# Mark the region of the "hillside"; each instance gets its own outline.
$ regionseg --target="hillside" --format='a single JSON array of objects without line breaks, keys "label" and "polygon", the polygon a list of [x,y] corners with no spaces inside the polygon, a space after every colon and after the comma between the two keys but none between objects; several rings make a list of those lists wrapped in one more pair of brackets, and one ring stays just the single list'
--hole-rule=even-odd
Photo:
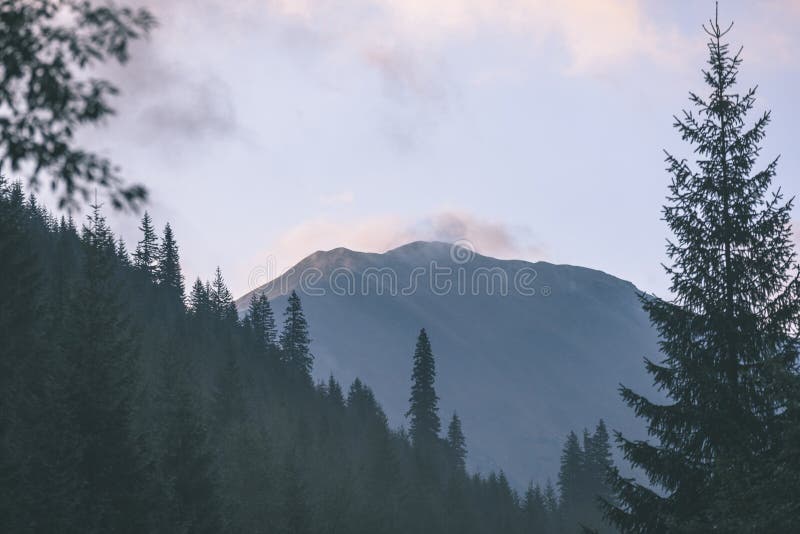
[{"label": "hillside", "polygon": [[[641,358],[657,356],[656,339],[632,284],[597,270],[549,263],[501,260],[472,253],[469,249],[438,242],[415,242],[381,254],[357,252],[341,248],[313,253],[283,275],[253,292],[267,294],[278,311],[284,309],[287,292],[298,290],[310,321],[316,379],[326,379],[330,373],[345,384],[357,376],[372,385],[393,426],[404,425],[411,371],[410,343],[421,326],[430,332],[439,372],[437,384],[443,415],[456,410],[462,415],[465,433],[470,437],[469,467],[485,472],[502,468],[518,487],[532,478],[539,481],[555,476],[562,442],[568,431],[592,426],[600,418],[605,418],[611,428],[642,435],[641,426],[620,400],[617,389],[620,382],[643,391],[649,389]],[[245,311],[251,292],[237,301],[240,312]]]}]

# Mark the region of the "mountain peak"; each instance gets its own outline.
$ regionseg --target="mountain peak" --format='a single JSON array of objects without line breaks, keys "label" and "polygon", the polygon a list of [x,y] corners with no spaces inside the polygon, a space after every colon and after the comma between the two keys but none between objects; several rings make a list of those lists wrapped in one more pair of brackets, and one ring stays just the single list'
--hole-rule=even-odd
[{"label": "mountain peak", "polygon": [[427,241],[417,240],[389,250],[385,254],[388,256],[400,257],[406,259],[416,259],[420,258],[427,259],[433,259],[449,255],[455,244],[439,241]]}]

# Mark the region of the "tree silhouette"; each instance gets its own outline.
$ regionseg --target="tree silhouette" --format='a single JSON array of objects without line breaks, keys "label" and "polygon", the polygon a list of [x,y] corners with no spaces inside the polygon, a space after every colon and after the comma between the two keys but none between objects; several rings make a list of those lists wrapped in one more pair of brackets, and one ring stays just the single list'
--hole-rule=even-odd
[{"label": "tree silhouette", "polygon": [[[697,169],[670,154],[666,157],[672,181],[664,217],[676,238],[666,248],[672,263],[666,270],[671,279],[672,302],[644,295],[642,302],[661,338],[660,346],[665,358],[662,363],[646,362],[647,370],[669,397],[669,404],[655,403],[623,386],[622,398],[648,423],[649,432],[659,443],[618,438],[625,456],[635,467],[643,469],[654,486],[640,484],[616,474],[615,488],[620,504],[607,504],[609,518],[627,532],[795,531],[799,520],[788,495],[767,501],[750,487],[766,475],[763,460],[777,455],[788,443],[779,423],[786,418],[788,399],[781,377],[792,376],[797,356],[796,329],[800,315],[797,266],[791,238],[791,202],[783,203],[780,193],[769,192],[778,160],[771,161],[762,171],[753,170],[771,113],[764,113],[748,128],[745,120],[755,104],[755,89],[739,94],[735,88],[742,51],[732,54],[723,39],[730,28],[724,30],[715,18],[708,28],[709,68],[703,72],[709,96],[689,95],[698,113],[686,112],[674,123],[683,139],[691,143],[698,158]],[[798,472],[790,464],[779,468]]]},{"label": "tree silhouette", "polygon": [[76,192],[86,200],[94,187],[106,189],[114,207],[134,206],[147,195],[143,186],[124,186],[117,169],[109,159],[81,148],[74,140],[79,125],[100,123],[114,112],[108,100],[119,91],[110,81],[90,76],[91,68],[110,59],[122,64],[128,60],[130,42],[147,34],[155,25],[155,18],[146,10],[80,0],[37,0],[36,2],[4,1],[0,7],[0,62],[3,80],[0,84],[0,107],[9,111],[0,120],[0,171],[25,172],[31,185],[37,187],[42,173],[47,173],[52,189],[61,188],[60,205],[76,204]]},{"label": "tree silhouette", "polygon": [[282,360],[289,370],[295,375],[310,383],[311,379],[311,371],[313,367],[313,356],[310,351],[310,340],[307,323],[299,296],[292,290],[284,315],[285,319],[280,339]]},{"label": "tree silhouette", "polygon": [[419,334],[413,358],[412,384],[409,410],[405,416],[410,418],[410,435],[415,446],[419,448],[429,447],[437,440],[441,427],[438,412],[438,399],[434,386],[436,372],[435,363],[427,333],[423,327]]}]

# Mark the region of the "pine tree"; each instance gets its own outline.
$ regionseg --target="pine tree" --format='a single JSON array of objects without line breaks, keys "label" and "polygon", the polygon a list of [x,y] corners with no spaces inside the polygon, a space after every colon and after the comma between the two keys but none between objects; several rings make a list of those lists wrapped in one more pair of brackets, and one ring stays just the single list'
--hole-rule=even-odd
[{"label": "pine tree", "polygon": [[329,400],[335,407],[339,408],[344,407],[344,401],[343,392],[340,384],[336,380],[331,373],[327,385],[327,396]]},{"label": "pine tree", "polygon": [[210,304],[210,297],[207,285],[202,282],[199,277],[198,277],[192,287],[192,290],[189,299],[189,304],[193,313],[196,315],[204,315],[210,313],[211,309]]},{"label": "pine tree", "polygon": [[545,530],[546,532],[553,533],[560,531],[561,524],[559,506],[559,499],[556,491],[551,481],[548,478],[544,492],[544,501],[547,514],[547,522]]},{"label": "pine tree", "polygon": [[415,447],[422,448],[430,447],[437,439],[441,428],[438,413],[438,398],[434,389],[435,374],[435,362],[428,337],[424,328],[419,333],[413,360],[412,385],[411,391],[410,404],[406,417],[410,417],[410,433],[412,441]]},{"label": "pine tree", "polygon": [[139,229],[142,233],[142,238],[138,243],[133,256],[135,266],[154,280],[155,276],[158,256],[158,243],[155,230],[148,212],[145,212],[141,221],[141,225]]},{"label": "pine tree", "polygon": [[[123,266],[128,266],[132,265],[130,257],[127,248],[123,239],[120,236],[117,241],[116,255],[118,259]],[[63,223],[63,217],[62,220]]]},{"label": "pine tree", "polygon": [[178,247],[176,242],[170,224],[168,222],[165,226],[161,243],[157,256],[157,262],[155,272],[155,278],[158,284],[167,289],[181,302],[183,302],[184,296],[184,279],[180,268]]},{"label": "pine tree", "polygon": [[[657,386],[667,392],[669,404],[657,404],[623,386],[622,395],[638,416],[647,420],[650,434],[658,440],[657,444],[618,437],[626,459],[646,472],[654,488],[616,475],[615,488],[620,505],[607,505],[608,517],[624,532],[786,531],[773,525],[783,517],[797,529],[800,517],[787,518],[782,512],[792,508],[789,495],[768,503],[747,489],[749,481],[768,476],[761,467],[762,459],[774,456],[786,446],[780,423],[787,400],[778,378],[790,375],[797,358],[796,329],[800,315],[797,266],[791,239],[791,202],[784,203],[780,193],[770,193],[777,159],[758,172],[753,170],[770,116],[767,111],[747,127],[745,119],[755,104],[755,89],[737,95],[735,87],[742,52],[732,54],[723,39],[727,32],[715,19],[709,23],[709,67],[704,73],[710,96],[689,95],[699,113],[686,112],[674,123],[684,140],[691,142],[698,157],[696,170],[684,160],[668,155],[667,162],[672,181],[664,217],[676,238],[666,247],[673,264],[667,268],[674,301],[645,296],[641,300],[660,336],[664,362],[646,364]],[[761,525],[752,523],[763,509],[775,510]]]},{"label": "pine tree", "polygon": [[133,396],[136,390],[137,351],[129,321],[118,295],[118,278],[115,271],[115,241],[97,206],[93,206],[93,213],[82,235],[85,251],[83,280],[72,306],[72,327],[64,344],[73,372],[70,378],[73,423],[82,437],[81,454],[77,468],[84,485],[79,506],[81,526],[87,532],[141,532],[146,515],[146,495],[142,493],[143,483],[142,462],[138,445],[132,435],[131,421]]},{"label": "pine tree", "polygon": [[63,430],[65,415],[63,395],[58,395],[64,384],[63,368],[54,364],[50,340],[43,333],[47,311],[46,288],[42,260],[30,244],[31,225],[30,208],[26,205],[21,184],[15,183],[9,187],[0,175],[0,292],[2,299],[0,306],[0,532],[19,532],[37,528],[44,530],[66,528],[74,519],[74,505],[70,498],[80,486],[78,478],[70,473],[73,456],[67,454],[74,443]]},{"label": "pine tree", "polygon": [[545,532],[545,527],[547,523],[547,512],[544,495],[539,485],[535,486],[530,482],[524,495],[522,507],[525,519],[525,532],[532,533],[540,533]]},{"label": "pine tree", "polygon": [[559,508],[564,519],[571,522],[575,519],[575,523],[566,525],[569,532],[574,531],[577,527],[577,518],[582,502],[582,489],[584,461],[584,452],[581,448],[576,432],[570,432],[563,447],[560,462],[560,469],[557,482],[560,492]]},{"label": "pine tree", "polygon": [[310,383],[311,379],[311,371],[313,367],[313,356],[310,351],[310,341],[307,322],[303,312],[301,302],[296,292],[293,290],[288,300],[287,308],[284,314],[285,318],[280,340],[282,360],[290,371]]},{"label": "pine tree", "polygon": [[266,350],[275,346],[277,337],[275,321],[273,312],[267,296],[265,294],[257,295],[254,293],[251,297],[248,310],[246,317],[247,322],[253,330],[258,344],[262,348]]},{"label": "pine tree", "polygon": [[612,491],[608,484],[608,477],[613,467],[613,462],[609,434],[605,422],[601,419],[596,426],[595,431],[585,443],[584,449],[585,453],[585,466],[587,490],[588,496],[594,505],[598,505],[597,498],[607,501],[612,499]]},{"label": "pine tree", "polygon": [[446,442],[450,453],[454,461],[456,466],[459,471],[465,471],[465,463],[467,451],[465,437],[463,433],[460,419],[456,413],[454,412],[448,427]]},{"label": "pine tree", "polygon": [[238,317],[233,297],[226,285],[219,267],[216,267],[214,280],[210,287],[209,295],[210,307],[213,314],[220,320],[229,324],[236,323]]}]

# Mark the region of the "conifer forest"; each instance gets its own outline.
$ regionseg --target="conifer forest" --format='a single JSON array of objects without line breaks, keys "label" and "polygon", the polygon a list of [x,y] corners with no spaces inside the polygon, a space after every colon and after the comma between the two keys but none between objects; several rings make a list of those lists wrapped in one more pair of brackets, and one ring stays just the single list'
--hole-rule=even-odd
[{"label": "conifer forest", "polygon": [[[648,214],[667,234],[662,265],[653,264],[666,289],[657,293],[635,289],[635,304],[622,315],[654,339],[654,352],[639,355],[631,370],[644,378],[633,385],[620,375],[602,393],[620,405],[621,415],[605,411],[584,359],[568,354],[595,328],[624,346],[626,333],[571,319],[569,301],[553,316],[562,368],[535,357],[553,348],[542,327],[535,336],[476,323],[468,309],[497,316],[507,303],[537,299],[555,307],[567,298],[555,275],[525,297],[518,283],[526,266],[499,262],[476,268],[484,290],[511,271],[515,293],[445,300],[442,309],[397,287],[401,296],[319,295],[299,277],[286,287],[247,287],[225,268],[231,259],[215,252],[218,241],[237,241],[220,230],[189,239],[226,219],[248,221],[249,214],[219,209],[189,224],[185,212],[171,221],[163,207],[191,201],[168,196],[150,180],[140,185],[108,154],[79,133],[88,126],[105,124],[119,112],[113,104],[142,88],[134,62],[181,11],[157,2],[105,2],[97,0],[0,0],[0,533],[355,534],[800,533],[800,277],[794,196],[800,189],[765,141],[774,117],[761,100],[737,28],[725,20],[726,3],[703,5],[708,21],[693,21],[693,47],[704,38],[704,63],[691,66],[694,76],[685,110],[657,109],[675,142],[664,152],[666,172],[645,179],[658,185],[662,209]],[[330,251],[304,259],[307,271],[330,277],[329,293],[337,288],[343,269],[370,271],[381,284],[401,253],[338,258]],[[554,388],[539,406],[484,401],[502,393],[511,374],[524,391],[540,389],[556,376],[571,386]],[[614,294],[632,289],[594,283],[599,309],[617,310]],[[268,227],[278,204],[303,205],[301,196],[265,200],[257,220]],[[533,356],[530,375],[518,370],[503,351],[512,343]],[[423,74],[401,74],[405,65],[374,55],[394,78],[424,86]],[[406,354],[377,386],[365,377],[381,372],[382,351]],[[341,330],[352,319],[386,328],[381,347],[360,327]],[[507,458],[519,449],[548,476],[523,472]],[[490,261],[461,244],[444,255],[455,269],[466,264],[459,253]],[[615,351],[598,341],[587,349],[603,361]],[[519,412],[548,413],[550,418],[512,422]],[[502,431],[480,429],[481,422],[503,416]],[[526,440],[529,421],[545,439]],[[205,244],[206,252],[181,245],[182,239]],[[487,20],[496,5],[478,2]],[[299,232],[290,235],[299,248],[308,237]],[[538,308],[531,308],[529,323],[539,324]],[[334,39],[297,33],[292,39]],[[582,217],[565,204],[563,217]],[[486,355],[476,364],[466,358],[474,352]],[[185,186],[198,190],[212,185],[199,181]],[[224,175],[212,188],[232,185]],[[395,106],[408,106],[405,92]],[[295,76],[277,68],[274,76]]]}]

